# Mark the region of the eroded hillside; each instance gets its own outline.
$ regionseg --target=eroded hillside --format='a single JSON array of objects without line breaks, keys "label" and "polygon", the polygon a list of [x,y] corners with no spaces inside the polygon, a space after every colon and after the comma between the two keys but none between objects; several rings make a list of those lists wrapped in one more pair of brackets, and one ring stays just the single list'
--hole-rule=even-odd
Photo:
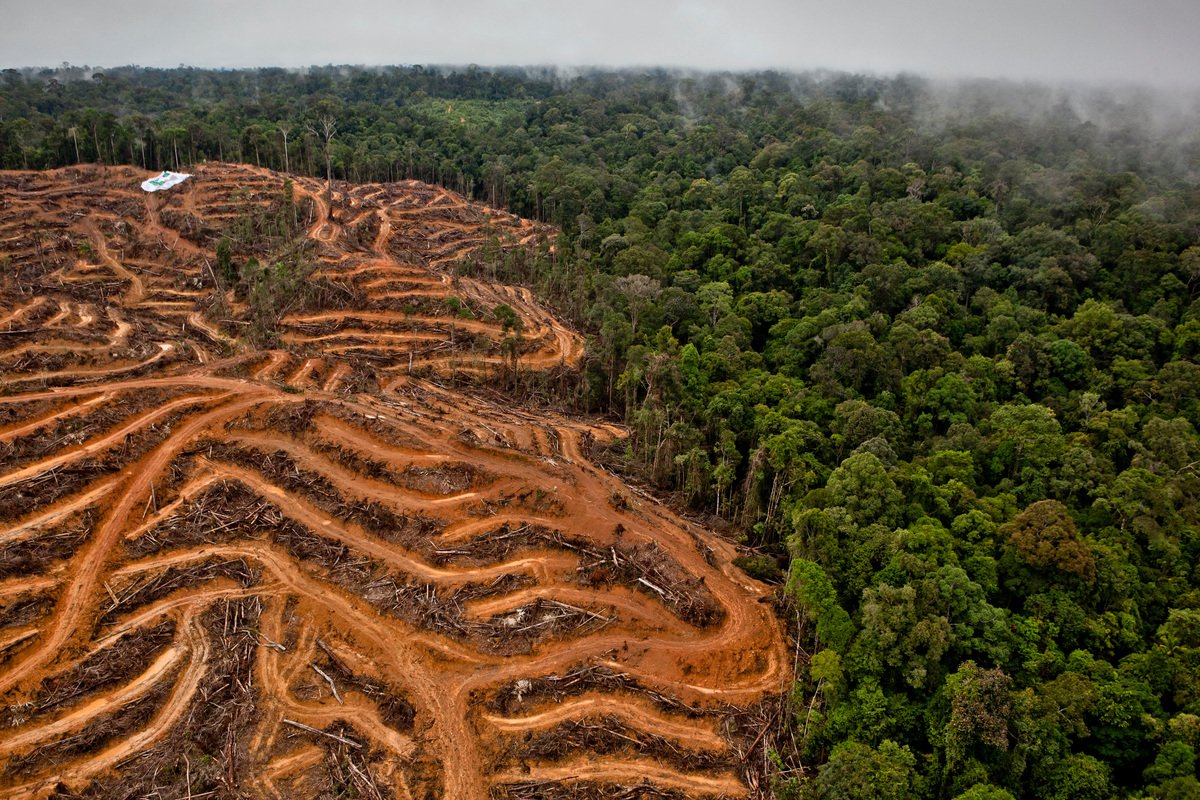
[{"label": "eroded hillside", "polygon": [[743,797],[755,788],[745,759],[761,726],[760,705],[786,685],[790,662],[765,589],[731,566],[734,548],[634,492],[588,460],[589,448],[622,432],[447,387],[524,370],[570,369],[581,357],[583,340],[539,307],[527,291],[452,276],[449,267],[492,239],[511,251],[536,247],[548,230],[417,183],[357,186],[324,199],[320,183],[243,166],[206,165],[193,180],[159,197],[140,192],[141,171],[106,167],[0,175],[0,670],[0,797],[448,797]]}]

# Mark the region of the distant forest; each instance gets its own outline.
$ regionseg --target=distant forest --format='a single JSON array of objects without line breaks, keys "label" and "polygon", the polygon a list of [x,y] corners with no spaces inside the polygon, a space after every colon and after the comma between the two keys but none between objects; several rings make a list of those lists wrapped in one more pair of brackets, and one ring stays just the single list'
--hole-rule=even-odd
[{"label": "distant forest", "polygon": [[337,125],[328,152],[338,181],[426,180],[561,228],[556,247],[525,258],[488,245],[462,270],[531,287],[590,337],[583,375],[557,401],[623,418],[633,434],[607,457],[612,464],[710,518],[754,549],[742,567],[779,587],[780,603],[798,635],[799,672],[779,720],[793,746],[773,754],[775,796],[826,800],[1200,798],[1200,221],[1199,108],[1135,92],[827,74],[706,74],[405,68],[211,71],[65,68],[0,74],[0,167],[35,170],[83,162],[128,163],[154,170],[218,159],[324,176],[323,118]]}]

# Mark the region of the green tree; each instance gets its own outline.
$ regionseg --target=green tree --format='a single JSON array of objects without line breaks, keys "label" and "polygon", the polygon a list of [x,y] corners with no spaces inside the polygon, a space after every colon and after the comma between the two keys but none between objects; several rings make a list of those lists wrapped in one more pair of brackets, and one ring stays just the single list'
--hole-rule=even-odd
[{"label": "green tree", "polygon": [[1089,582],[1095,580],[1096,570],[1095,559],[1088,545],[1081,539],[1068,509],[1057,500],[1044,500],[1031,504],[1001,531],[1007,534],[1018,558],[1026,564],[1037,569],[1064,572]]},{"label": "green tree", "polygon": [[877,748],[851,741],[838,745],[831,754],[828,761],[820,767],[817,776],[806,788],[804,797],[814,800],[907,800],[913,796],[917,784],[916,759],[908,748],[886,739]]},{"label": "green tree", "polygon": [[853,520],[861,526],[880,521],[886,525],[893,525],[899,522],[902,508],[903,497],[887,470],[876,455],[869,453],[859,453],[846,458],[830,476],[827,487],[828,505],[846,508]]}]

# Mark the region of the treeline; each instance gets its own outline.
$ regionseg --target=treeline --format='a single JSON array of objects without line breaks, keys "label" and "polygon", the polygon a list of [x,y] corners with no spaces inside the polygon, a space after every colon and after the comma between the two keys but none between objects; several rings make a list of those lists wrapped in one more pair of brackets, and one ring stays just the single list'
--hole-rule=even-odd
[{"label": "treeline", "polygon": [[320,175],[325,156],[305,122],[333,115],[335,174],[349,180],[427,179],[562,227],[555,252],[526,257],[488,246],[464,270],[529,284],[590,333],[592,345],[575,402],[623,415],[634,434],[613,457],[686,502],[724,518],[764,555],[744,563],[794,601],[807,663],[792,693],[789,720],[797,750],[774,754],[779,798],[1198,798],[1196,754],[1200,739],[1200,127],[1160,124],[1145,101],[1101,93],[1070,96],[1035,87],[965,86],[947,103],[942,88],[906,77],[598,73],[564,80],[552,73],[325,68],[302,72],[198,70],[8,73],[0,100],[0,163],[13,168],[109,159],[156,168],[221,157]]}]

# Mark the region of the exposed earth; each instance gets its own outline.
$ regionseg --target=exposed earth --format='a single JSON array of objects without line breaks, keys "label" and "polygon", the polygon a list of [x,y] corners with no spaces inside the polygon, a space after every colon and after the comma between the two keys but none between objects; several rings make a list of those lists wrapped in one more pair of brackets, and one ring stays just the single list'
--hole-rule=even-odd
[{"label": "exposed earth", "polygon": [[[191,180],[163,194],[143,194],[140,169],[91,167],[0,175],[0,797],[362,797],[366,798],[745,797],[759,789],[748,762],[765,708],[786,686],[792,663],[767,590],[731,564],[736,548],[622,483],[588,458],[594,447],[623,435],[617,427],[520,407],[498,390],[515,374],[573,369],[583,354],[583,339],[538,306],[528,291],[455,276],[453,266],[493,238],[511,252],[536,248],[552,231],[423,183],[341,186],[328,202],[321,181],[293,178],[246,166],[201,165]],[[308,245],[290,252],[313,267],[306,296],[278,310],[272,350],[251,346],[252,298],[223,273],[215,246],[223,234],[273,221],[290,223]]]}]

